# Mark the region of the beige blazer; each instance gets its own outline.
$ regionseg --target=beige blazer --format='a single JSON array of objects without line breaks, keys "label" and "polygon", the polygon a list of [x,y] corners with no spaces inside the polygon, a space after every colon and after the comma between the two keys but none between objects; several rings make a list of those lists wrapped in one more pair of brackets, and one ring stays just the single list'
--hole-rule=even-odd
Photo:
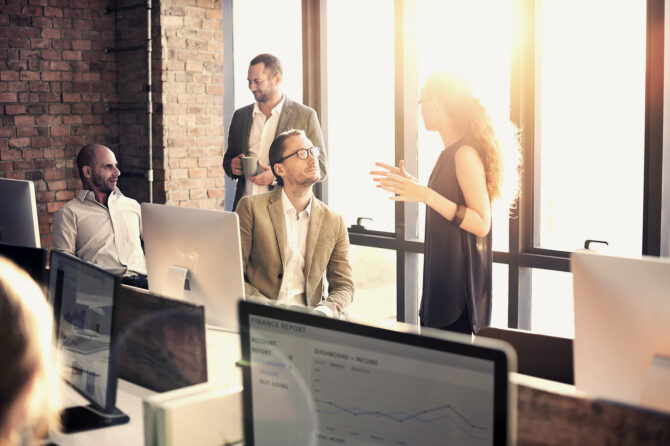
[{"label": "beige blazer", "polygon": [[[339,317],[353,299],[354,290],[351,265],[349,261],[349,238],[343,218],[331,210],[317,198],[313,199],[305,252],[305,294],[308,307],[312,308],[325,299],[322,304],[329,307],[335,317]],[[247,297],[266,297],[270,299],[277,299],[283,275],[283,260],[286,248],[285,229],[281,192],[282,188],[277,188],[271,192],[259,195],[242,197],[236,209],[239,218],[242,253],[245,276],[245,292]],[[328,284],[328,293],[324,297],[324,274]]]}]

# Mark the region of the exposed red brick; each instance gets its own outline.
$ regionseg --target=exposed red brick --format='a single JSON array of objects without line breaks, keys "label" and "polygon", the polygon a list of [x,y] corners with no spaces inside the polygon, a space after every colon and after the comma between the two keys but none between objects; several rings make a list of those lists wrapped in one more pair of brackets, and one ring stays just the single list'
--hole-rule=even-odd
[{"label": "exposed red brick", "polygon": [[55,192],[47,191],[42,191],[40,192],[36,192],[36,202],[41,203],[46,203],[51,202],[55,200]]},{"label": "exposed red brick", "polygon": [[51,203],[47,203],[47,211],[50,213],[54,213],[58,211],[65,203],[66,202],[49,202]]},{"label": "exposed red brick", "polygon": [[[29,147],[30,145],[30,138],[10,138],[9,141],[9,147],[18,148],[22,148]],[[15,159],[17,158],[13,158],[11,159]]]},{"label": "exposed red brick", "polygon": [[44,179],[47,180],[60,180],[65,178],[65,172],[61,169],[49,169],[44,171]]},{"label": "exposed red brick", "polygon": [[13,115],[22,114],[26,113],[26,106],[24,105],[7,105],[5,108],[5,113],[8,115]]},{"label": "exposed red brick", "polygon": [[18,98],[16,93],[0,93],[0,103],[14,103],[18,102]]},{"label": "exposed red brick", "polygon": [[18,126],[27,125],[35,125],[35,117],[33,116],[19,115],[21,116],[15,116],[14,119],[14,124]]},{"label": "exposed red brick", "polygon": [[38,131],[36,127],[17,127],[16,132],[16,136],[19,137],[27,137],[38,136]]},{"label": "exposed red brick", "polygon": [[56,200],[62,201],[60,200],[68,201],[74,198],[74,192],[72,191],[66,190],[64,191],[60,191],[56,192]]}]

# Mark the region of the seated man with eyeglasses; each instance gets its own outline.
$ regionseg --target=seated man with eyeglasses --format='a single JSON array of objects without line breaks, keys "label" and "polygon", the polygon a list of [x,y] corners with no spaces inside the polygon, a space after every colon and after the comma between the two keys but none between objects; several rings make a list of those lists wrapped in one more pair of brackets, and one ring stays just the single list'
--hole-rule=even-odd
[{"label": "seated man with eyeglasses", "polygon": [[[236,209],[240,222],[241,246],[245,277],[245,292],[247,297],[263,297],[283,304],[307,306],[311,310],[332,317],[340,317],[352,300],[354,291],[351,266],[349,260],[349,238],[343,218],[315,197],[312,190],[314,184],[320,180],[319,157],[320,148],[313,146],[302,130],[289,130],[279,135],[272,143],[269,150],[269,162],[279,186],[271,192],[242,198]],[[324,290],[324,277],[327,281],[328,291]]]}]

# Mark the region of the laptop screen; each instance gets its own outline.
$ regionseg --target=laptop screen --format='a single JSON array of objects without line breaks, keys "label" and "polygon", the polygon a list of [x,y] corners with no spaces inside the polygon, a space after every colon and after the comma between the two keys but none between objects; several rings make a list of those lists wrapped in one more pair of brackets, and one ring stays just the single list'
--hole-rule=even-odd
[{"label": "laptop screen", "polygon": [[244,397],[245,437],[248,444],[347,445],[389,444],[398,445],[442,445],[446,444],[505,445],[510,430],[508,420],[508,358],[504,350],[470,343],[468,338],[448,335],[437,338],[367,326],[246,302],[240,302],[240,321],[244,364]]}]

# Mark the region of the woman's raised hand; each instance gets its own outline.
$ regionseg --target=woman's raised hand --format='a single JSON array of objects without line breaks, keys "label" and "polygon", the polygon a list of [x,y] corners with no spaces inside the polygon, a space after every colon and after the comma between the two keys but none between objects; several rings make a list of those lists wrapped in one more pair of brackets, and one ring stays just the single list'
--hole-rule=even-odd
[{"label": "woman's raised hand", "polygon": [[370,174],[379,176],[381,175],[385,175],[389,173],[393,173],[415,181],[417,181],[415,178],[408,174],[404,167],[404,160],[400,160],[398,167],[379,162],[374,163],[377,166],[383,168],[387,170],[387,172],[381,171],[371,171]]},{"label": "woman's raised hand", "polygon": [[373,180],[377,183],[377,187],[394,194],[390,199],[394,201],[401,201],[424,202],[428,199],[430,189],[419,184],[417,179],[407,173],[404,167],[404,162],[402,159],[397,167],[378,162],[375,165],[387,170],[377,170],[369,172],[373,176]]}]

